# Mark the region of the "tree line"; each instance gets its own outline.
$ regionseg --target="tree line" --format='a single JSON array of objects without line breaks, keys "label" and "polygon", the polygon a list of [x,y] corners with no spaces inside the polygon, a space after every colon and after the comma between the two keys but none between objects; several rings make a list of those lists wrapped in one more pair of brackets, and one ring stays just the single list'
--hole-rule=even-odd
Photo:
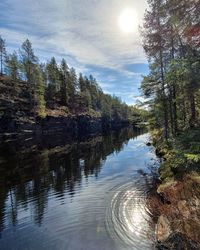
[{"label": "tree line", "polygon": [[198,127],[200,124],[200,14],[200,0],[148,0],[149,9],[145,12],[143,27],[141,27],[141,32],[143,40],[143,46],[149,61],[149,66],[150,72],[148,76],[144,76],[142,81],[141,88],[145,96],[149,98],[148,103],[151,109],[151,122],[154,127],[163,128],[163,136],[167,139],[171,136],[176,136],[179,132],[189,128]]},{"label": "tree line", "polygon": [[14,81],[25,81],[33,94],[29,98],[33,108],[38,115],[45,117],[47,109],[55,109],[59,106],[64,106],[68,112],[73,114],[88,112],[99,113],[105,121],[124,120],[133,120],[137,116],[136,121],[138,118],[140,111],[135,108],[129,106],[121,101],[118,97],[103,93],[95,78],[91,74],[89,77],[85,76],[81,73],[77,77],[76,69],[69,67],[64,57],[59,64],[56,61],[55,57],[53,57],[45,63],[40,63],[38,58],[35,54],[31,43],[28,39],[24,41],[18,52],[15,51],[9,55],[6,51],[6,44],[4,39],[0,36],[0,63],[1,75],[5,75]]}]

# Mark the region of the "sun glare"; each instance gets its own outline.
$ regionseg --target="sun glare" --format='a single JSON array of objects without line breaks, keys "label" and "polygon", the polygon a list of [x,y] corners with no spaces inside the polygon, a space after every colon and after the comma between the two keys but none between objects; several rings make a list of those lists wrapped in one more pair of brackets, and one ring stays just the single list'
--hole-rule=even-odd
[{"label": "sun glare", "polygon": [[137,13],[134,9],[128,8],[124,10],[123,11],[120,16],[119,19],[118,24],[119,22],[119,26],[122,31],[122,32],[127,33],[131,33],[135,31],[138,25],[138,18]]}]

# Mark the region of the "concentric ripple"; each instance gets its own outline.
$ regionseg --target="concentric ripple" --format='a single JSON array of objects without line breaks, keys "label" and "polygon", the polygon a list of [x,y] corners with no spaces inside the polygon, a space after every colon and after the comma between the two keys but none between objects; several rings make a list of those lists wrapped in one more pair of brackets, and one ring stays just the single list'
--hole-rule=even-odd
[{"label": "concentric ripple", "polygon": [[148,194],[149,186],[151,183],[151,178],[144,177],[143,180],[140,176],[140,182],[130,182],[114,188],[111,193],[114,194],[110,198],[110,205],[107,211],[106,218],[106,223],[107,229],[113,239],[119,243],[123,245],[123,249],[136,249],[140,250],[153,248],[152,244],[154,241],[154,233],[153,225],[150,212],[146,205],[146,198]]}]

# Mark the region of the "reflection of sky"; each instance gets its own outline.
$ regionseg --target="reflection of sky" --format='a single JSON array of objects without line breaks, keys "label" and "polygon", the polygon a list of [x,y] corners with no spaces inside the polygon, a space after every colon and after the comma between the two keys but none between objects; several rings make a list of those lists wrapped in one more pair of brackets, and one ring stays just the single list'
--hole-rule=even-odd
[{"label": "reflection of sky", "polygon": [[139,24],[141,24],[144,11],[147,5],[147,1],[129,0],[103,0],[99,1],[95,0],[86,0],[82,1],[78,0],[33,0],[0,0],[0,34],[6,39],[9,50],[17,49],[27,37],[32,41],[36,54],[43,60],[49,59],[51,56],[55,56],[59,62],[62,57],[65,57],[69,65],[74,67],[85,74],[93,74],[105,92],[117,95],[130,104],[135,102],[139,93],[138,89],[141,79],[141,74],[146,74],[148,71],[147,62],[141,44],[141,39],[137,30],[133,33],[129,34],[123,34],[118,26],[118,19],[123,9],[132,8],[136,10],[139,18]]},{"label": "reflection of sky", "polygon": [[108,157],[102,170],[99,176],[99,178],[106,176],[106,177],[110,175],[123,173],[121,174],[125,175],[129,175],[135,171],[139,170],[140,169],[144,169],[144,166],[147,167],[147,163],[149,163],[154,156],[150,151],[150,149],[144,144],[147,142],[148,136],[144,136],[142,135],[135,139],[130,140],[127,146],[125,146],[123,151],[120,152],[116,155],[115,153],[109,156]]}]

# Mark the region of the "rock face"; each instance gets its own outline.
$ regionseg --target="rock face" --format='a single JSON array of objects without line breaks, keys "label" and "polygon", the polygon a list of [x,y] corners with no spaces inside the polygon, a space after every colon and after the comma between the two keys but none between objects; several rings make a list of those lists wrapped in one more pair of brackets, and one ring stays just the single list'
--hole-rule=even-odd
[{"label": "rock face", "polygon": [[64,135],[68,135],[75,138],[102,133],[114,129],[119,129],[129,125],[128,123],[124,123],[120,122],[116,125],[117,121],[112,123],[105,129],[104,125],[101,117],[94,117],[86,115],[78,115],[76,116],[57,116],[59,117],[52,116],[48,116],[42,119],[38,117],[34,120],[23,121],[23,122],[16,119],[9,118],[9,119],[4,118],[0,119],[0,141],[7,136],[9,136],[5,134],[10,134],[11,136],[14,134],[24,134],[41,135],[39,134],[46,135],[51,134],[60,133]]},{"label": "rock face", "polygon": [[73,137],[81,137],[85,135],[89,135],[101,133],[104,131],[108,131],[111,129],[118,129],[128,125],[127,121],[116,120],[114,121],[108,121],[102,118],[100,113],[94,111],[92,112],[86,111],[74,114],[69,112],[60,106],[56,106],[46,110],[47,116],[44,118],[38,117],[34,109],[33,100],[33,89],[23,82],[19,81],[15,82],[9,79],[4,78],[0,78],[0,141],[8,139],[14,134],[27,135],[33,135],[61,133],[66,136],[67,135]]},{"label": "rock face", "polygon": [[76,138],[81,137],[85,135],[90,135],[97,134],[102,132],[102,125],[101,118],[95,118],[87,116],[81,115],[82,116],[66,117],[54,117],[48,116],[44,119],[38,118],[32,122],[26,122],[22,123],[15,120],[10,120],[0,119],[0,125],[1,129],[0,133],[2,133],[2,139],[9,136],[9,133],[11,137],[13,134],[36,135],[60,134],[67,135],[71,137]]}]

